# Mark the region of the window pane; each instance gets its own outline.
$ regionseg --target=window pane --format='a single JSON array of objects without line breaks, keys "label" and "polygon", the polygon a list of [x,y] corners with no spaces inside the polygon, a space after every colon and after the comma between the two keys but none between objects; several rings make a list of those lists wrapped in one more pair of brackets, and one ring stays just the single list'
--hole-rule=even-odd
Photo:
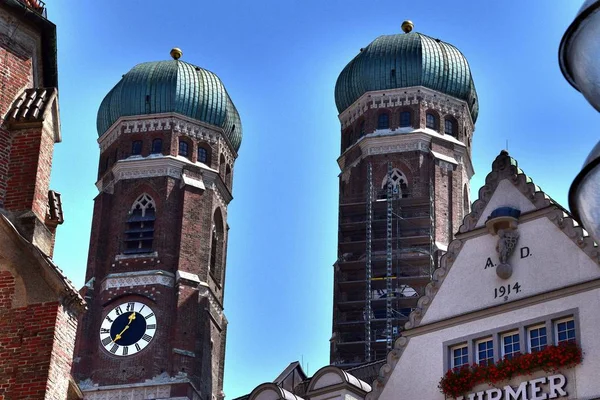
[{"label": "window pane", "polygon": [[485,341],[477,343],[477,361],[479,365],[485,365],[492,364],[494,360],[493,347],[493,341],[494,340],[490,339]]},{"label": "window pane", "polygon": [[186,157],[188,157],[188,145],[186,141],[180,140],[179,145],[179,155]]},{"label": "window pane", "polygon": [[426,114],[426,127],[431,129],[435,129],[436,127],[436,123],[435,116],[432,114],[428,114],[430,113]]},{"label": "window pane", "polygon": [[407,111],[400,113],[400,127],[410,127],[411,125],[411,113]]},{"label": "window pane", "polygon": [[380,114],[378,118],[378,129],[388,129],[389,127],[389,118],[388,114]]},{"label": "window pane", "polygon": [[468,350],[467,346],[463,346],[461,347],[457,347],[452,349],[452,362],[453,360],[452,367],[455,368],[460,367],[464,365],[468,365]]},{"label": "window pane", "polygon": [[520,350],[519,333],[514,333],[512,334],[504,335],[502,339],[503,339],[503,356],[506,358],[513,358],[515,355],[520,354]]},{"label": "window pane", "polygon": [[576,340],[575,331],[575,327],[574,320],[570,319],[565,321],[560,321],[556,323],[557,337],[557,343],[559,344],[565,342],[573,342]]},{"label": "window pane", "polygon": [[452,121],[447,119],[445,121],[445,132],[446,134],[454,136],[454,125]]},{"label": "window pane", "polygon": [[199,147],[198,150],[198,161],[204,163],[208,162],[207,161],[207,150],[201,147]]},{"label": "window pane", "polygon": [[529,346],[531,352],[535,352],[543,350],[547,345],[547,337],[546,326],[541,327],[529,328]]},{"label": "window pane", "polygon": [[132,149],[131,154],[134,155],[139,155],[141,154],[142,146],[142,141],[133,141],[132,144]]},{"label": "window pane", "polygon": [[152,143],[152,148],[151,153],[153,154],[158,153],[162,153],[162,139],[154,139]]}]

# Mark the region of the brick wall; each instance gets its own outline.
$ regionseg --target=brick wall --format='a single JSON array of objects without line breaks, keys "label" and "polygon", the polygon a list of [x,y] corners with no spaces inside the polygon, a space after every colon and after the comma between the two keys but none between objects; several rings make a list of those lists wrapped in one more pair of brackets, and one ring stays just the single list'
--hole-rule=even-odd
[{"label": "brick wall", "polygon": [[41,127],[12,131],[13,136],[9,164],[9,178],[6,193],[5,208],[10,211],[21,211],[30,209],[37,215],[40,220],[45,221],[47,201],[54,144],[54,138],[51,132],[44,131]]},{"label": "brick wall", "polygon": [[0,271],[0,400],[18,399],[27,400],[32,399],[64,400],[67,396],[69,371],[71,367],[73,341],[76,329],[76,320],[68,314],[58,302],[50,302],[33,304],[13,309],[16,282],[14,276],[9,271]]}]

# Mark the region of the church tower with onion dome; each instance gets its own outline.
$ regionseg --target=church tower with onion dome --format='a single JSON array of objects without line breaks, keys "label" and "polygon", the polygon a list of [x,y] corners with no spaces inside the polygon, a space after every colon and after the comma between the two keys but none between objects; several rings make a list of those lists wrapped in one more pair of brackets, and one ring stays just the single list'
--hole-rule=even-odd
[{"label": "church tower with onion dome", "polygon": [[228,234],[227,213],[232,197],[233,171],[242,137],[242,130],[239,115],[221,80],[212,72],[181,60],[182,50],[172,49],[172,60],[141,63],[128,71],[102,101],[97,119],[100,153],[97,184],[99,193],[95,199],[84,295],[89,307],[78,332],[73,373],[86,399],[185,399],[220,400],[225,396],[222,391],[227,320],[223,312],[223,305]]},{"label": "church tower with onion dome", "polygon": [[412,22],[406,21],[401,25],[404,33],[380,36],[359,52],[341,72],[335,87],[335,98],[341,125],[339,216],[338,258],[334,265],[333,335],[331,341],[331,363],[343,368],[384,358],[389,352],[421,295],[464,216],[470,211],[469,181],[474,172],[471,161],[471,143],[478,112],[478,101],[468,62],[461,52],[451,44],[414,31]]}]

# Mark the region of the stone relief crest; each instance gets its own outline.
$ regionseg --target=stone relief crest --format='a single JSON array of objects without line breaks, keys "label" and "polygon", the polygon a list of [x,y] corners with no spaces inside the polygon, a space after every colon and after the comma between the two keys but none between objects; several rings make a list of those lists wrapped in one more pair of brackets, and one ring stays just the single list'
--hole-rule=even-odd
[{"label": "stone relief crest", "polygon": [[500,262],[496,269],[496,272],[499,277],[503,279],[508,279],[512,274],[512,266],[507,262],[516,247],[519,237],[519,232],[515,229],[498,229],[498,235],[499,237],[496,249],[498,253]]}]

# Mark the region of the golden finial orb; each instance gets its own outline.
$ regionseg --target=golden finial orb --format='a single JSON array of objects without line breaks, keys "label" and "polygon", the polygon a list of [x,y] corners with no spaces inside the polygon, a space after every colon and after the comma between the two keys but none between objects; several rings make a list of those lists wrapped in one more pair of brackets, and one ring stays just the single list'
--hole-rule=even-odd
[{"label": "golden finial orb", "polygon": [[183,54],[182,50],[178,48],[173,48],[170,52],[171,57],[175,60],[178,60]]},{"label": "golden finial orb", "polygon": [[404,32],[407,33],[411,32],[413,30],[414,26],[413,22],[409,20],[405,20],[402,24],[401,27]]}]

